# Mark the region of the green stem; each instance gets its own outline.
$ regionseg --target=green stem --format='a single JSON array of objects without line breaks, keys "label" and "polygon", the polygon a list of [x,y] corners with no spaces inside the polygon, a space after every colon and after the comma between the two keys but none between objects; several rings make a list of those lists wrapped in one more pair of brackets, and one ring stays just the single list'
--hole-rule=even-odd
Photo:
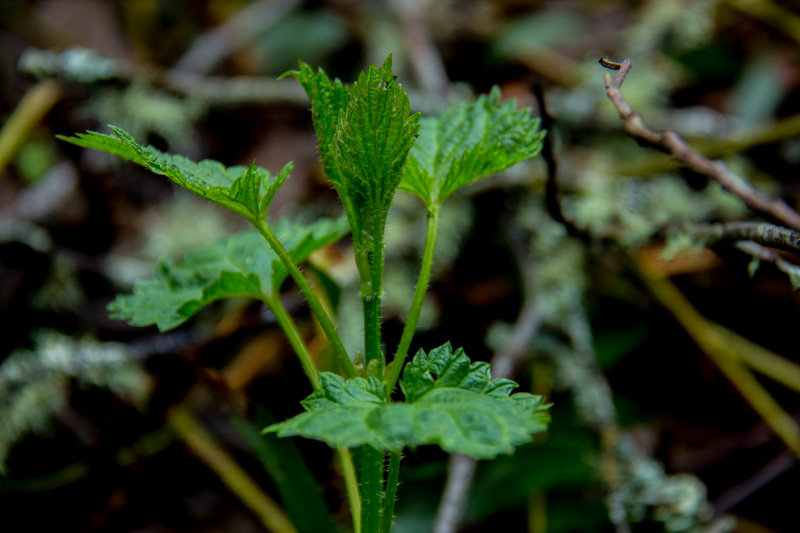
[{"label": "green stem", "polygon": [[[280,301],[277,295],[272,298],[265,298],[264,301],[275,316],[295,352],[298,356],[305,372],[315,391],[320,389],[319,375],[315,364],[306,344],[303,340],[294,321]],[[353,520],[355,533],[360,533],[361,527],[361,500],[352,456],[347,448],[339,447],[337,451],[341,464],[349,503]]]},{"label": "green stem", "polygon": [[380,533],[381,523],[381,506],[383,499],[384,452],[365,444],[361,449],[361,484],[362,506],[362,533]]},{"label": "green stem", "polygon": [[387,480],[386,485],[382,515],[382,522],[381,533],[390,533],[393,523],[395,502],[397,497],[397,490],[399,482],[399,473],[401,456],[399,453],[389,452],[390,460]]},{"label": "green stem", "polygon": [[370,362],[377,361],[371,365],[376,365],[377,377],[382,379],[383,373],[383,368],[381,330],[381,310],[382,282],[384,267],[384,244],[383,240],[384,230],[383,223],[377,216],[373,229],[372,248],[368,257],[369,272],[360,272],[361,292],[364,318],[365,360],[365,369],[371,369]]},{"label": "green stem", "polygon": [[388,367],[384,379],[387,391],[390,395],[399,377],[412,340],[414,335],[428,287],[433,261],[434,250],[439,218],[439,205],[434,205],[428,212],[426,240],[420,272],[413,299],[398,347],[393,360]]},{"label": "green stem", "polygon": [[[371,376],[374,371],[379,379],[383,376],[381,341],[381,298],[384,261],[383,222],[377,218],[373,227],[372,245],[368,252],[369,272],[359,271],[364,318],[365,368]],[[380,533],[382,525],[381,520],[381,512],[383,501],[385,452],[363,444],[361,451],[362,533]]]},{"label": "green stem", "polygon": [[345,447],[340,447],[336,449],[341,462],[346,491],[348,496],[354,529],[354,533],[361,533],[362,529],[362,505],[358,481],[353,459],[349,449]]},{"label": "green stem", "polygon": [[309,351],[299,332],[299,331],[294,321],[288,313],[280,300],[279,295],[276,295],[271,298],[266,298],[263,300],[276,317],[278,323],[283,330],[290,344],[300,360],[302,366],[314,390],[320,390],[320,384],[318,371]]},{"label": "green stem", "polygon": [[322,328],[332,345],[343,371],[348,378],[356,377],[357,373],[337,333],[333,324],[309,283],[283,246],[264,220],[252,221],[256,227],[282,262],[298,286],[318,320]]},{"label": "green stem", "polygon": [[[374,294],[362,295],[362,300],[364,319],[365,364],[365,369],[376,371],[376,377],[380,378],[382,374],[382,369],[380,369],[381,347],[381,320],[380,297]],[[371,364],[372,360],[377,362]]]}]

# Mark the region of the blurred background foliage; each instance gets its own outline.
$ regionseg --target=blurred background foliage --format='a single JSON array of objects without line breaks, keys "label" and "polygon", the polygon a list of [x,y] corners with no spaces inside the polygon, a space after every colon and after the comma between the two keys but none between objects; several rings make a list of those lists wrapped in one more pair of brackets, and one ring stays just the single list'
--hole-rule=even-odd
[{"label": "blurred background foliage", "polygon": [[[350,83],[359,71],[389,54],[416,110],[431,114],[500,85],[504,96],[543,114],[533,88],[541,87],[551,119],[561,209],[571,228],[553,219],[544,199],[548,168],[541,156],[473,186],[444,207],[433,282],[412,350],[450,341],[478,359],[508,365],[523,389],[547,395],[555,405],[549,434],[508,457],[478,464],[471,484],[465,485],[461,526],[439,532],[737,531],[742,532],[796,531],[800,407],[797,339],[797,258],[763,261],[729,245],[705,249],[685,232],[688,225],[758,219],[740,200],[698,174],[629,138],[605,93],[598,57],[631,58],[634,66],[622,93],[652,128],[676,130],[695,147],[762,191],[798,206],[800,158],[800,5],[779,0],[524,1],[520,0],[163,0],[7,0],[0,3],[0,494],[6,527],[37,531],[272,531],[283,504],[293,514],[266,448],[245,420],[281,419],[295,414],[310,388],[271,314],[249,300],[221,302],[165,336],[109,319],[105,307],[115,294],[150,276],[158,258],[173,258],[242,228],[236,218],[135,167],[58,142],[53,135],[117,125],[161,149],[235,165],[254,162],[276,173],[290,158],[296,169],[273,203],[273,215],[307,220],[341,211],[319,165],[307,99],[292,80],[275,80],[302,59]],[[423,245],[425,212],[418,200],[399,192],[389,221],[385,308],[387,352],[398,343]],[[437,449],[417,449],[405,457],[396,530],[400,532],[431,531],[451,461]],[[334,309],[348,350],[361,349],[356,274],[347,241],[313,255],[308,269]],[[348,530],[341,478],[329,449],[316,442],[296,441],[301,456],[336,523]],[[287,284],[285,298],[323,368],[335,366],[324,339],[294,288]],[[726,372],[724,361],[742,361],[772,378]],[[765,393],[777,407],[769,417],[753,408]],[[771,428],[782,419],[781,439]]]}]

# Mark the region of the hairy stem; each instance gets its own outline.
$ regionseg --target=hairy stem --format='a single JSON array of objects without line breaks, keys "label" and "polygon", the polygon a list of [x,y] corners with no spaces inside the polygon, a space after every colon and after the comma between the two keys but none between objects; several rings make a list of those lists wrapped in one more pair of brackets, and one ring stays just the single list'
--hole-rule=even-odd
[{"label": "hairy stem", "polygon": [[383,375],[383,368],[381,330],[381,312],[382,282],[384,266],[384,244],[383,240],[384,230],[383,221],[376,218],[373,229],[372,244],[368,257],[369,272],[360,271],[361,281],[360,279],[364,319],[365,361],[365,367],[369,370],[371,361],[377,361],[372,365],[377,365],[376,369],[379,380]]},{"label": "hairy stem", "polygon": [[[265,302],[273,313],[295,352],[298,356],[305,372],[314,390],[320,390],[318,371],[306,344],[303,340],[294,321],[280,301],[277,296],[270,299],[266,299]],[[342,469],[355,532],[360,533],[361,521],[361,502],[353,459],[348,449],[340,446],[337,450]]]},{"label": "hairy stem", "polygon": [[401,456],[399,453],[391,452],[389,454],[390,460],[383,507],[381,533],[390,533],[392,528],[394,515],[394,508],[397,495],[397,490],[399,483],[399,473]]},{"label": "hairy stem", "polygon": [[361,485],[362,507],[362,533],[380,533],[381,523],[381,508],[384,486],[383,480],[384,466],[384,452],[365,444],[361,449]]},{"label": "hairy stem", "polygon": [[[370,370],[374,368],[376,375],[380,380],[381,374],[380,362],[381,360],[381,321],[380,296],[372,294],[362,295],[362,300],[364,320],[365,363],[365,368]],[[372,360],[377,362],[371,364]],[[371,365],[378,365],[374,367]]]},{"label": "hairy stem", "polygon": [[[376,218],[373,228],[371,248],[368,253],[369,272],[360,271],[360,279],[364,319],[365,368],[368,374],[374,371],[379,379],[383,376],[381,340],[381,298],[384,261],[383,221]],[[362,457],[361,462],[362,533],[380,533],[381,523],[381,509],[384,493],[384,472],[385,452],[364,444],[361,448]]]},{"label": "hairy stem", "polygon": [[356,377],[357,373],[330,318],[307,280],[273,232],[263,220],[252,221],[255,226],[265,239],[287,269],[289,273],[295,281],[318,320],[322,328],[332,345],[341,367],[348,378]]},{"label": "hairy stem", "polygon": [[[333,347],[342,368],[348,378],[356,377],[357,373],[327,313],[308,282],[275,235],[264,221],[259,221],[255,225],[281,260],[299,287]],[[305,345],[298,333],[295,324],[278,301],[278,305],[270,306],[296,352],[315,390],[319,389],[319,380],[316,368]],[[338,448],[337,451],[341,462],[355,533],[361,533],[362,517],[362,502],[352,457],[347,448]]]},{"label": "hairy stem", "polygon": [[275,316],[278,323],[284,332],[290,344],[297,355],[305,372],[315,391],[320,389],[319,375],[316,366],[308,349],[300,334],[298,329],[294,321],[288,313],[280,300],[279,295],[275,295],[274,297],[263,300]]},{"label": "hairy stem", "polygon": [[428,288],[432,266],[439,219],[439,206],[435,205],[428,212],[426,240],[420,272],[412,302],[401,337],[398,347],[393,360],[387,369],[384,379],[386,390],[390,395],[394,388],[400,375],[401,371],[417,326],[425,296]]}]

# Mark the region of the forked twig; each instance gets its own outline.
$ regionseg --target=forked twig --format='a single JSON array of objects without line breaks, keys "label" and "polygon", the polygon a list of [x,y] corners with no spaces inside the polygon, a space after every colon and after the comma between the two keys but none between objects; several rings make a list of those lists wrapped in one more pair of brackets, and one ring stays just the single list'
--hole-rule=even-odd
[{"label": "forked twig", "polygon": [[797,277],[800,272],[800,267],[788,261],[780,254],[755,242],[749,241],[739,241],[734,246],[739,250],[749,255],[756,261],[765,261],[771,263],[779,270],[787,275],[795,287]]},{"label": "forked twig", "polygon": [[632,66],[630,59],[626,59],[620,63],[608,62],[612,64],[609,68],[620,66],[613,83],[609,74],[605,74],[605,83],[608,95],[625,124],[624,128],[627,133],[642,144],[652,147],[668,154],[690,169],[719,183],[722,188],[740,198],[750,209],[769,217],[792,229],[800,229],[800,214],[780,199],[770,197],[758,191],[729,172],[722,162],[709,159],[688,145],[676,132],[669,130],[658,132],[649,129],[645,124],[640,114],[634,111],[621,93],[621,87]]}]

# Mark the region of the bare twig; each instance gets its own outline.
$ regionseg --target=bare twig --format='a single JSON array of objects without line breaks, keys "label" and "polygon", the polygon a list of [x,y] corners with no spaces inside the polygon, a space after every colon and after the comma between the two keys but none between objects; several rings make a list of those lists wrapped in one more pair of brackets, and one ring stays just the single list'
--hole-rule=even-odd
[{"label": "bare twig", "polygon": [[704,245],[712,245],[720,242],[743,241],[751,241],[758,244],[791,252],[800,255],[800,232],[794,231],[767,223],[747,222],[729,222],[727,223],[717,223],[690,229],[690,233],[700,239]]},{"label": "bare twig", "polygon": [[780,254],[761,245],[751,241],[740,241],[733,246],[746,253],[758,261],[766,261],[773,264],[779,270],[789,276],[793,286],[797,289],[797,284],[800,279],[800,266],[788,261]]},{"label": "bare twig", "polygon": [[277,80],[251,76],[224,77],[220,76],[206,76],[186,73],[173,70],[165,70],[160,75],[152,77],[152,81],[161,84],[174,91],[192,97],[201,98],[205,101],[217,105],[254,103],[259,104],[275,102],[307,106],[308,98],[298,84],[285,84]]},{"label": "bare twig", "polygon": [[797,459],[789,450],[785,450],[768,462],[752,476],[748,479],[739,484],[729,488],[716,498],[713,504],[715,515],[718,516],[728,512],[736,505],[746,499],[761,488],[768,484],[776,478],[790,469],[797,463]]},{"label": "bare twig", "polygon": [[457,530],[462,517],[467,497],[472,483],[477,462],[475,459],[459,454],[451,454],[448,463],[448,475],[443,496],[438,509],[433,529],[433,533],[453,533]]},{"label": "bare twig", "polygon": [[[760,126],[750,128],[746,131],[742,131],[729,138],[707,137],[694,137],[690,139],[691,146],[709,158],[722,158],[748,149],[753,147],[777,142],[800,135],[800,114],[795,114]],[[614,166],[614,173],[628,176],[639,175],[648,175],[670,171],[682,165],[665,154],[659,153],[632,160],[617,161]]]},{"label": "bare twig", "polygon": [[521,310],[510,339],[502,350],[496,353],[491,362],[493,379],[504,378],[510,378],[518,365],[528,352],[528,347],[531,340],[538,331],[541,324],[541,314],[538,308],[529,297]]},{"label": "bare twig", "polygon": [[641,144],[650,146],[668,154],[690,169],[719,183],[724,189],[740,198],[749,208],[794,229],[800,229],[800,214],[780,199],[770,197],[761,193],[729,172],[722,162],[709,159],[691,147],[674,131],[655,132],[645,125],[640,114],[633,110],[621,93],[621,86],[633,65],[629,59],[624,59],[613,82],[608,74],[604,75],[607,94],[625,123],[624,130]]},{"label": "bare twig", "polygon": [[590,240],[588,234],[582,231],[571,221],[565,217],[561,208],[561,200],[559,192],[557,175],[558,167],[553,148],[553,126],[554,122],[547,108],[545,98],[543,86],[540,80],[535,79],[531,81],[532,90],[538,105],[542,128],[546,133],[542,146],[541,157],[545,161],[547,172],[547,179],[545,193],[545,202],[547,210],[551,217],[564,226],[570,236],[579,238],[586,243]]}]

